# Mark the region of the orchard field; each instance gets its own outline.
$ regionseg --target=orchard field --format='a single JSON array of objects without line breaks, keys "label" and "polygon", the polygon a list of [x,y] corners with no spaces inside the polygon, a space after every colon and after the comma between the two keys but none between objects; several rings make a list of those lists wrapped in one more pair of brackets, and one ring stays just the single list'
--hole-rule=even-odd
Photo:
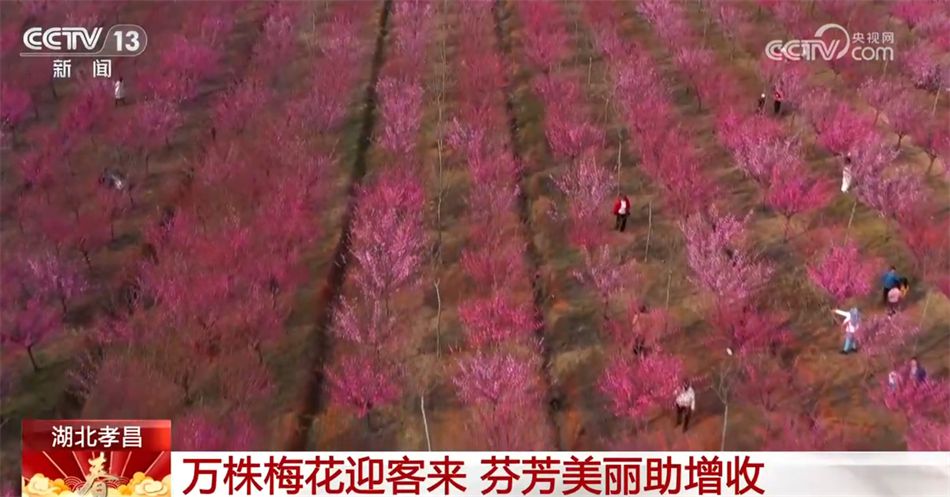
[{"label": "orchard field", "polygon": [[[940,1],[542,1],[81,2],[30,1],[4,3],[2,18],[2,421],[4,477],[14,477],[21,418],[172,418],[175,449],[482,450],[949,450],[950,214],[950,5]],[[112,72],[126,83],[125,103],[114,102],[113,84],[74,61],[71,79],[53,79],[49,59],[18,57],[25,26],[118,24],[139,23],[150,35],[144,55],[114,61]],[[893,32],[894,61],[772,61],[763,51],[769,40],[807,39],[831,21],[854,33]],[[881,276],[891,264],[910,281],[910,290],[893,317],[882,302]],[[683,379],[691,380],[697,401],[688,432],[675,427],[674,399]],[[861,309],[857,352],[841,355],[842,326],[833,309]],[[619,193],[632,201],[626,231],[615,231],[612,208]],[[907,370],[914,355],[928,374],[919,382]],[[847,193],[840,186],[845,166],[853,179]],[[775,89],[784,96],[779,113],[772,107]]]}]

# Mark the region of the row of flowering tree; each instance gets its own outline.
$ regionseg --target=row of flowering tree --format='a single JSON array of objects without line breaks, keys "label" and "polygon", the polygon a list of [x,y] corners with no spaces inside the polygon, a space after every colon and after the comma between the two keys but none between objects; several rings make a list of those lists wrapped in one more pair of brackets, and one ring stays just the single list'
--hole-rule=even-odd
[{"label": "row of flowering tree", "polygon": [[386,59],[375,87],[377,120],[373,144],[381,159],[379,169],[355,192],[355,208],[349,234],[350,244],[346,289],[334,311],[332,331],[339,345],[328,370],[330,397],[333,403],[365,420],[369,431],[377,430],[373,415],[388,406],[397,405],[407,389],[409,370],[407,363],[415,348],[410,322],[412,310],[399,300],[418,285],[427,253],[428,243],[424,220],[425,195],[420,168],[422,154],[419,145],[425,92],[423,82],[428,49],[427,41],[432,30],[433,9],[429,4],[411,1],[395,1],[392,6]]},{"label": "row of flowering tree", "polygon": [[495,39],[492,6],[487,3],[463,3],[457,11],[464,21],[459,28],[459,48],[454,64],[459,99],[456,112],[449,126],[447,139],[450,150],[464,166],[469,184],[465,222],[469,237],[460,257],[461,269],[473,290],[457,307],[467,349],[457,361],[458,369],[452,380],[459,400],[469,409],[473,447],[488,450],[545,450],[553,448],[551,427],[545,418],[543,404],[545,393],[540,345],[536,333],[542,325],[539,321],[541,310],[536,308],[531,296],[531,278],[526,262],[526,246],[520,220],[516,213],[521,172],[505,130],[507,125],[503,97],[507,90],[508,70]]}]

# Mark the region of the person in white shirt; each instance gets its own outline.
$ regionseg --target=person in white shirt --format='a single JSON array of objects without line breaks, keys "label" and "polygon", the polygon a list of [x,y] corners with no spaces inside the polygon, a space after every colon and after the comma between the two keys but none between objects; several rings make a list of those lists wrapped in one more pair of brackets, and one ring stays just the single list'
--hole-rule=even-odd
[{"label": "person in white shirt", "polygon": [[616,217],[615,229],[621,232],[625,231],[627,220],[630,214],[630,201],[627,195],[623,194],[619,196],[614,205],[614,213]]},{"label": "person in white shirt", "polygon": [[851,167],[852,161],[850,152],[848,152],[844,160],[845,164],[842,171],[842,181],[841,190],[844,194],[849,190],[853,180],[852,175],[852,171]]},{"label": "person in white shirt", "polygon": [[857,351],[857,345],[856,334],[860,325],[860,313],[856,307],[853,307],[847,311],[835,309],[834,313],[844,317],[843,325],[845,333],[844,345],[841,354],[847,354],[851,352]]},{"label": "person in white shirt", "polygon": [[125,98],[126,94],[125,85],[122,77],[119,77],[114,83],[114,87],[115,107],[119,106],[120,104],[125,105],[126,101]]},{"label": "person in white shirt", "polygon": [[689,380],[684,380],[681,388],[678,392],[675,400],[675,404],[677,416],[677,421],[676,426],[683,425],[683,433],[687,431],[691,415],[695,408],[695,393]]}]

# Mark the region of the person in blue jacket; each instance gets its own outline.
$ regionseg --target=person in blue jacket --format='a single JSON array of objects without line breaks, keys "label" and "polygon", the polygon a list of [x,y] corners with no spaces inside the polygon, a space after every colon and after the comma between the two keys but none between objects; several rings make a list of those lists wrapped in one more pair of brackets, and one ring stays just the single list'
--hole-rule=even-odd
[{"label": "person in blue jacket", "polygon": [[914,380],[919,383],[923,383],[926,379],[926,373],[925,369],[921,366],[917,357],[912,357],[910,361],[909,374],[910,378]]},{"label": "person in blue jacket", "polygon": [[888,293],[891,289],[899,286],[901,279],[896,270],[896,266],[891,266],[889,270],[882,276],[883,290],[883,301],[886,306]]}]

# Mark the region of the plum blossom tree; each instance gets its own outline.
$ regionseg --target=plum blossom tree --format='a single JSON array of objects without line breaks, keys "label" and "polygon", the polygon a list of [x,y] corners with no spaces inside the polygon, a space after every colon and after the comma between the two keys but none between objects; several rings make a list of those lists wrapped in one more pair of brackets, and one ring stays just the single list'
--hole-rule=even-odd
[{"label": "plum blossom tree", "polygon": [[728,214],[721,215],[713,209],[707,216],[694,216],[679,224],[686,240],[687,260],[693,272],[692,279],[700,286],[716,296],[718,309],[722,311],[726,306],[747,301],[758,293],[770,279],[774,268],[749,252],[741,245],[748,216],[743,219]]},{"label": "plum blossom tree", "polygon": [[790,224],[793,217],[797,214],[820,210],[826,206],[830,200],[832,191],[828,184],[815,178],[810,178],[801,166],[793,166],[793,169],[773,169],[771,184],[766,196],[766,203],[785,217],[784,238],[787,242]]},{"label": "plum blossom tree", "polygon": [[932,169],[935,162],[938,157],[942,157],[945,163],[950,163],[950,125],[943,120],[934,118],[927,119],[922,117],[915,125],[914,129],[911,133],[913,136],[916,144],[921,147],[928,157],[929,161],[927,172],[928,177],[932,172]]},{"label": "plum blossom tree", "polygon": [[387,77],[380,80],[377,84],[383,127],[379,141],[382,146],[396,156],[404,156],[413,150],[421,121],[423,90],[422,86],[417,82],[396,77]]},{"label": "plum blossom tree", "polygon": [[37,290],[40,295],[47,295],[58,302],[65,317],[69,309],[69,303],[84,292],[88,286],[87,281],[77,265],[65,258],[57,256],[50,251],[28,259],[26,263],[32,276],[39,285]]},{"label": "plum blossom tree", "polygon": [[900,348],[920,333],[921,329],[918,323],[914,322],[905,314],[899,314],[894,316],[878,315],[870,316],[862,322],[860,341],[861,351],[870,358],[887,358],[891,363],[895,362],[897,356],[900,352]]},{"label": "plum blossom tree", "polygon": [[723,350],[728,348],[737,360],[746,361],[767,352],[776,352],[790,340],[790,334],[781,315],[765,310],[761,310],[747,303],[729,303],[720,306],[712,317],[712,321],[715,326],[715,333],[709,337],[709,345],[712,350]]},{"label": "plum blossom tree", "polygon": [[841,155],[850,150],[865,137],[873,133],[873,123],[865,116],[858,113],[845,103],[839,103],[831,106],[826,111],[813,120],[819,134],[818,140],[821,145],[836,155]]},{"label": "plum blossom tree", "polygon": [[578,281],[594,290],[599,299],[602,313],[602,324],[606,325],[610,318],[610,305],[611,297],[615,296],[631,283],[630,267],[619,261],[617,256],[608,244],[597,248],[583,248],[584,262],[582,268],[574,271],[573,275]]},{"label": "plum blossom tree", "polygon": [[934,93],[939,92],[945,84],[944,78],[947,71],[941,60],[940,51],[932,44],[924,39],[907,50],[903,58],[906,71],[916,87]]},{"label": "plum blossom tree", "polygon": [[465,275],[472,280],[476,288],[496,290],[509,287],[526,274],[524,256],[525,244],[505,238],[493,236],[482,236],[474,239],[478,241],[469,245],[462,251],[461,264]]},{"label": "plum blossom tree", "polygon": [[950,450],[950,423],[943,421],[936,420],[920,419],[911,422],[905,437],[908,450],[915,451],[945,451]]},{"label": "plum blossom tree", "polygon": [[561,176],[554,179],[555,184],[567,199],[568,205],[567,213],[571,224],[570,230],[572,239],[581,246],[589,248],[601,244],[606,234],[606,229],[598,230],[598,214],[612,189],[612,179],[608,170],[597,163],[594,150],[589,150],[583,154],[577,165],[571,167]]},{"label": "plum blossom tree", "polygon": [[507,449],[534,449],[539,446],[535,439],[538,422],[531,413],[537,412],[532,408],[541,401],[541,391],[536,374],[537,366],[533,360],[501,352],[492,353],[478,352],[471,356],[458,361],[459,371],[452,381],[461,402],[473,409],[476,429],[484,430],[483,435],[490,450]]},{"label": "plum blossom tree", "polygon": [[875,122],[876,124],[881,111],[884,110],[888,103],[902,93],[902,85],[896,78],[890,77],[869,77],[859,86],[859,93],[869,104],[875,108]]},{"label": "plum blossom tree", "polygon": [[610,411],[616,416],[640,426],[659,408],[668,404],[673,397],[682,378],[684,369],[679,359],[663,352],[656,352],[643,357],[617,357],[604,370],[598,384],[599,391],[608,398]]},{"label": "plum blossom tree", "polygon": [[879,175],[868,175],[863,177],[855,189],[855,194],[860,200],[883,216],[899,218],[907,216],[924,196],[924,185],[921,177],[907,166],[903,166],[898,169]]},{"label": "plum blossom tree", "polygon": [[352,255],[357,265],[356,278],[360,286],[370,298],[381,299],[386,305],[387,310],[393,293],[413,283],[423,262],[426,239],[422,216],[424,195],[421,186],[411,176],[394,171],[387,171],[369,186],[363,187],[358,194],[357,206],[352,229]]},{"label": "plum blossom tree", "polygon": [[526,302],[517,302],[513,296],[496,291],[487,297],[467,300],[459,306],[459,318],[466,331],[469,344],[477,348],[497,346],[510,340],[519,340],[536,330],[539,325],[536,320],[532,306]]},{"label": "plum blossom tree", "polygon": [[376,361],[364,354],[357,353],[344,357],[336,367],[327,371],[327,377],[329,381],[331,398],[339,405],[355,410],[357,417],[366,419],[373,409],[383,407],[398,400],[401,392],[399,385],[395,380],[398,371],[393,367],[382,362]]},{"label": "plum blossom tree", "polygon": [[37,286],[36,282],[30,281],[34,278],[27,271],[18,270],[8,263],[3,265],[5,289],[0,298],[2,305],[2,334],[0,334],[0,343],[9,346],[20,347],[27,353],[34,371],[39,371],[40,366],[35,357],[34,348],[39,344],[55,335],[60,329],[60,320],[56,310]]},{"label": "plum blossom tree", "polygon": [[772,415],[774,421],[770,424],[775,428],[763,434],[763,446],[764,450],[795,451],[843,450],[847,448],[848,441],[844,436],[842,432],[812,413],[806,413],[792,414],[785,412]]},{"label": "plum blossom tree", "polygon": [[252,450],[260,440],[260,434],[254,422],[246,411],[231,412],[225,417],[216,414],[213,409],[206,407],[192,408],[184,414],[174,420],[176,428],[173,439],[174,449],[179,450],[212,451],[223,450]]},{"label": "plum blossom tree", "polygon": [[871,283],[876,272],[877,264],[872,260],[863,258],[857,245],[853,240],[842,244],[833,245],[816,263],[807,267],[808,276],[814,285],[830,296],[834,305],[839,305],[849,299],[866,295],[871,290]]},{"label": "plum blossom tree", "polygon": [[564,115],[564,112],[551,112],[545,118],[545,136],[550,147],[555,156],[564,159],[574,160],[602,141],[603,133],[594,125],[588,121],[573,117]]},{"label": "plum blossom tree", "polygon": [[899,148],[904,137],[911,132],[924,115],[921,104],[915,100],[909,91],[903,91],[887,101],[884,106],[884,111],[891,126],[898,135],[898,141],[896,146]]},{"label": "plum blossom tree", "polygon": [[[689,77],[692,88],[699,88],[702,77],[710,75],[709,69],[713,63],[714,57],[712,52],[708,49],[695,47],[682,47],[675,53],[674,58],[678,67]],[[703,105],[701,93],[697,91],[697,105],[700,111]]]}]

